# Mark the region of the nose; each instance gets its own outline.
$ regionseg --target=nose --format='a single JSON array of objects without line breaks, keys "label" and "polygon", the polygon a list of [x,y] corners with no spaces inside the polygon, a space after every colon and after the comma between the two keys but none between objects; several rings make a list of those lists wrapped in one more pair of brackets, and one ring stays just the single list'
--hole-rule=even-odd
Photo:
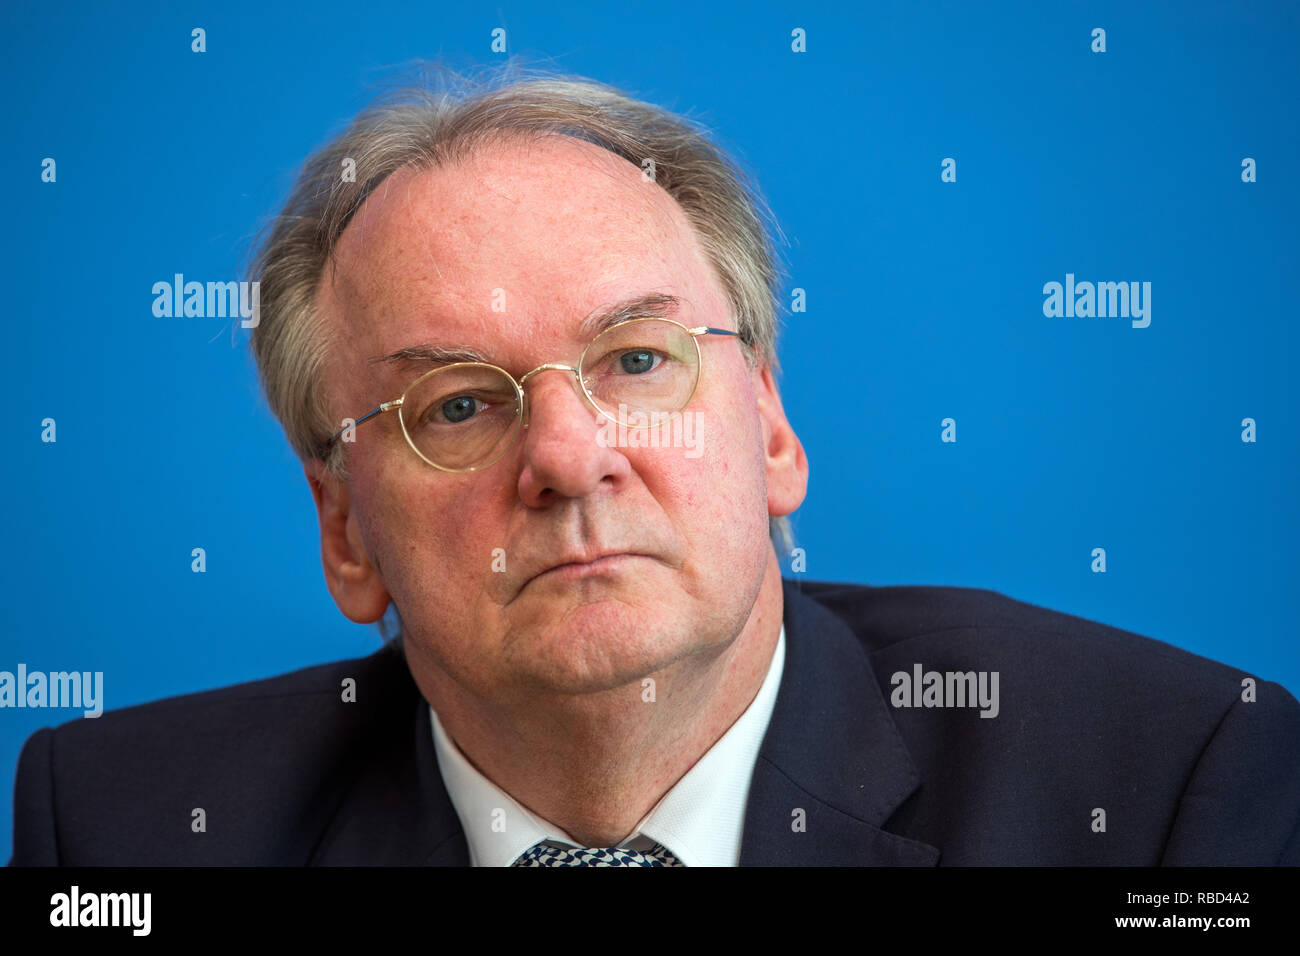
[{"label": "nose", "polygon": [[618,449],[597,440],[606,418],[597,413],[581,394],[576,371],[566,366],[545,366],[525,376],[521,383],[526,389],[525,427],[521,439],[521,468],[518,481],[520,499],[531,507],[546,507],[562,499],[578,498],[615,491],[625,483],[631,470],[628,460]]}]

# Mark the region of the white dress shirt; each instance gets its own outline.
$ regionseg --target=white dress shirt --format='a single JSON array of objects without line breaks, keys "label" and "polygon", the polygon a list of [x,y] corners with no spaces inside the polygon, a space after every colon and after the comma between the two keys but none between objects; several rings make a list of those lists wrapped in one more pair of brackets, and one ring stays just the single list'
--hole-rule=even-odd
[{"label": "white dress shirt", "polygon": [[[785,645],[783,624],[766,677],[753,702],[727,731],[660,800],[619,847],[646,851],[657,841],[687,866],[735,866],[739,863],[744,817],[753,769],[772,714],[784,666]],[[465,832],[472,866],[510,866],[525,851],[542,841],[570,847],[582,845],[557,826],[527,810],[476,769],[450,739],[431,706],[430,711],[435,750],[442,778]]]}]

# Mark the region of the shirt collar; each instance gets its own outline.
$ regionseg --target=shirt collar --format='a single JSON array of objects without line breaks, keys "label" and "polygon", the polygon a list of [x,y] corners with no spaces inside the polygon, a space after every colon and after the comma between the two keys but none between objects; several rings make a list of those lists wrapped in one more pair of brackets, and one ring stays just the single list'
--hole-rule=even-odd
[{"label": "shirt collar", "polygon": [[[620,846],[644,849],[652,842],[662,843],[686,866],[737,866],[739,860],[745,813],[753,769],[773,711],[785,661],[785,631],[783,623],[766,677],[752,703],[727,731],[663,797]],[[438,766],[446,788],[462,824],[473,866],[510,866],[518,856],[537,843],[547,841],[570,846],[583,845],[553,824],[526,809],[471,765],[444,730],[433,707],[429,710]]]}]

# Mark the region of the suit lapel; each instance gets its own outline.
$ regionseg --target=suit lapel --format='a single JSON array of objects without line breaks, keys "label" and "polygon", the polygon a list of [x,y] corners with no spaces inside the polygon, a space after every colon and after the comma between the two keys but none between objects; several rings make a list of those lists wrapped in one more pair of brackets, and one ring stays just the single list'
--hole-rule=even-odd
[{"label": "suit lapel", "polygon": [[385,742],[372,754],[343,800],[311,861],[311,865],[469,866],[468,846],[459,819],[441,778],[433,744],[428,705],[419,693],[401,656],[394,655],[394,664],[402,673],[392,675],[390,717],[384,720],[372,739]]},{"label": "suit lapel", "polygon": [[844,621],[801,593],[797,583],[784,580],[786,660],[775,706],[753,773],[742,839],[740,865],[937,865],[939,849],[880,829],[892,813],[920,785],[920,778],[892,718],[861,643]]}]

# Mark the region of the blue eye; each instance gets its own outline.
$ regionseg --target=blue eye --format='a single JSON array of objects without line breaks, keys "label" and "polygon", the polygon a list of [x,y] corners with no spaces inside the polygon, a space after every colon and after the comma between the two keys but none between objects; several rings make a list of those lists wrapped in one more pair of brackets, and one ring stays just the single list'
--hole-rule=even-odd
[{"label": "blue eye", "polygon": [[644,373],[652,370],[657,366],[655,351],[648,349],[634,349],[623,353],[620,357],[620,364],[624,372],[635,375]]},{"label": "blue eye", "polygon": [[441,407],[442,414],[448,422],[455,423],[463,422],[473,416],[478,406],[477,400],[469,396],[458,396],[443,403]]}]

